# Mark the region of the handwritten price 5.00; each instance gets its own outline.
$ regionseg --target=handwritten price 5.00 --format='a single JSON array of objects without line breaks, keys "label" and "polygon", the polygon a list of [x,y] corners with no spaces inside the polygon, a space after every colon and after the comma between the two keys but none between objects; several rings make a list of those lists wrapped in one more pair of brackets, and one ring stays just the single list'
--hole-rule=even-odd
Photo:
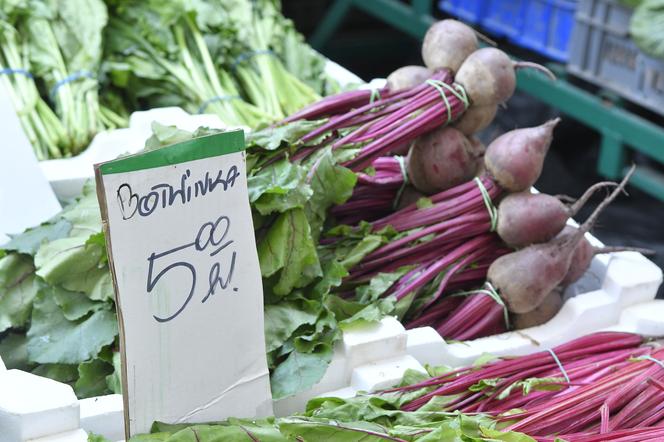
[{"label": "handwritten price 5.00", "polygon": [[[177,252],[193,247],[196,251],[209,254],[210,257],[214,257],[233,244],[234,240],[226,240],[231,224],[230,218],[222,215],[214,221],[205,222],[199,229],[194,241],[159,253],[152,252],[147,259],[149,264],[147,278],[147,293],[151,293],[155,288],[160,280],[171,270],[180,268],[189,272],[191,276],[191,283],[189,292],[178,310],[169,316],[165,317],[153,315],[154,319],[159,322],[167,322],[174,319],[183,312],[193,297],[197,283],[197,272],[195,267],[189,262],[181,260],[168,263],[167,258]],[[217,260],[213,263],[208,273],[208,288],[200,302],[205,303],[215,293],[218,288],[225,290],[230,286],[235,266],[237,254],[234,249],[231,254],[230,262],[227,268],[225,278],[222,274],[222,265]],[[237,292],[238,288],[232,287],[233,292]],[[157,266],[161,266],[161,270],[156,270]]]}]

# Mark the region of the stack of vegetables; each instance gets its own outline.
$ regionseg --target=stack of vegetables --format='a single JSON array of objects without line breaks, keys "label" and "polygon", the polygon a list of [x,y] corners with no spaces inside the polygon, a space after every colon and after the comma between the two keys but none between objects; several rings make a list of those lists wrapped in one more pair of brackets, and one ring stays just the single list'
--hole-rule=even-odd
[{"label": "stack of vegetables", "polygon": [[482,357],[471,366],[457,368],[443,367],[427,367],[428,374],[408,369],[398,387],[372,394],[364,393],[351,398],[323,397],[311,399],[303,413],[288,417],[257,420],[235,419],[202,425],[154,423],[151,434],[138,436],[133,440],[146,442],[157,441],[259,440],[290,441],[296,440],[385,441],[423,441],[604,442],[638,442],[662,440],[664,433],[664,353],[659,342],[648,342],[638,335],[616,332],[601,332],[578,338],[548,350],[525,356],[506,358]]},{"label": "stack of vegetables", "polygon": [[[572,233],[559,232],[587,197],[568,207],[552,196],[528,194],[541,171],[557,120],[532,128],[513,130],[494,140],[485,151],[470,135],[489,124],[498,106],[515,91],[515,68],[532,65],[512,62],[506,54],[495,48],[478,49],[474,31],[459,22],[446,20],[433,26],[425,39],[423,54],[429,68],[405,68],[390,76],[387,88],[346,92],[320,100],[273,125],[247,134],[248,184],[264,290],[266,347],[274,397],[279,399],[309,388],[323,377],[343,329],[394,314],[411,325],[434,325],[444,336],[467,339],[504,330],[504,305],[513,313],[534,312],[557,287],[584,272],[595,250],[585,247],[583,256],[575,257],[598,213],[624,188],[624,181],[586,223]],[[72,384],[81,397],[119,390],[117,329],[111,285],[95,193],[90,184],[79,199],[55,218],[14,238],[0,252],[0,352],[8,366],[24,368]],[[216,112],[258,127],[300,107],[311,95],[265,48],[269,8],[247,20],[267,19],[246,37],[262,52],[244,56],[222,36],[233,26],[215,13],[232,14],[234,2],[222,2],[210,12],[211,2],[174,2],[157,15],[149,2],[110,0],[113,55],[108,64],[115,86],[141,85],[131,99],[139,102],[216,107]],[[254,103],[224,98],[236,84],[210,61],[227,52],[238,56],[237,77]],[[206,128],[193,133],[156,125],[147,150],[209,133]],[[408,151],[407,159],[390,156]],[[503,276],[520,275],[520,283]],[[376,195],[376,205],[364,205]],[[540,269],[551,266],[556,274]]]},{"label": "stack of vegetables", "polygon": [[87,146],[93,136],[99,131],[125,125],[124,110],[120,107],[119,114],[112,110],[110,103],[99,103],[98,84],[101,76],[102,52],[102,34],[108,19],[106,8],[102,0],[82,1],[53,1],[2,2],[0,10],[0,78],[15,107],[26,134],[33,146],[38,159],[55,158],[77,154]]},{"label": "stack of vegetables", "polygon": [[129,0],[32,0],[25,2],[7,1],[0,4],[0,79],[13,103],[26,134],[39,160],[72,156],[84,150],[97,132],[127,125],[127,115],[132,111],[171,105],[181,106],[192,113],[215,113],[228,125],[254,128],[280,119],[319,98],[319,94],[337,90],[336,82],[324,74],[326,60],[306,44],[291,22],[281,15],[278,1],[222,0],[179,0],[167,3]]}]

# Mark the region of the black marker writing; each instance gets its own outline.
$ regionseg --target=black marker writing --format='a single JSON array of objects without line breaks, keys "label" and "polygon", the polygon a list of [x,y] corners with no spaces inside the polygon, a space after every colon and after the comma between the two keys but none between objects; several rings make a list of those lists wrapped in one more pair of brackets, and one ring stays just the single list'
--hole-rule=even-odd
[{"label": "black marker writing", "polygon": [[[231,225],[231,221],[229,217],[222,215],[215,220],[203,223],[199,229],[193,241],[159,253],[153,252],[148,256],[148,268],[146,284],[146,290],[148,294],[153,292],[159,281],[169,272],[180,281],[186,278],[190,279],[190,289],[183,297],[183,301],[174,313],[164,317],[152,315],[157,322],[167,322],[173,320],[183,312],[193,297],[197,286],[197,270],[192,264],[184,260],[172,260],[176,253],[193,247],[196,251],[207,253],[210,257],[214,257],[235,242],[231,239],[227,239]],[[206,302],[210,296],[214,295],[217,289],[225,290],[230,287],[234,271],[237,254],[236,250],[232,251],[230,262],[227,267],[222,265],[218,258],[212,265],[208,274],[208,287],[201,302]],[[238,291],[237,287],[232,287],[233,293]],[[158,271],[158,265],[165,266]],[[170,262],[164,260],[171,258]]]},{"label": "black marker writing", "polygon": [[191,182],[191,171],[188,169],[181,175],[179,185],[175,186],[167,183],[161,183],[151,186],[148,192],[142,195],[132,189],[130,184],[124,183],[117,188],[116,197],[124,220],[130,219],[137,213],[143,217],[151,215],[159,206],[163,209],[177,203],[184,205],[194,198],[202,197],[218,188],[222,188],[224,192],[233,187],[240,174],[237,168],[234,164],[226,172],[219,170],[216,176],[210,176],[210,172],[206,172],[202,179]]}]

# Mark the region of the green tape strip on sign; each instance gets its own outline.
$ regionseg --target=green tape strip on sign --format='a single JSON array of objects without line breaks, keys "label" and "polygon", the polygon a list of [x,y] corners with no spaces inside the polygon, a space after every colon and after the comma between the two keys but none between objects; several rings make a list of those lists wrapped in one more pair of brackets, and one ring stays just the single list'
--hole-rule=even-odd
[{"label": "green tape strip on sign", "polygon": [[244,133],[241,129],[236,131],[219,133],[182,142],[156,150],[126,157],[104,163],[99,168],[102,174],[108,174],[123,173],[160,167],[208,158],[243,151],[245,147]]}]

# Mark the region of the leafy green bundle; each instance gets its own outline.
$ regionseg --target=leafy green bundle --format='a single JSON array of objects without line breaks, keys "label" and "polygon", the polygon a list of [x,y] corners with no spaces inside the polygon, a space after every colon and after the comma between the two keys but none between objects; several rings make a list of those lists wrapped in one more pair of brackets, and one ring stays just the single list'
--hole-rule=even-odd
[{"label": "leafy green bundle", "polygon": [[[285,20],[279,11],[279,4],[272,1],[251,2],[246,0],[178,0],[165,4],[156,1],[108,0],[111,16],[105,36],[107,58],[106,69],[114,85],[123,90],[135,107],[180,106],[193,113],[215,113],[228,125],[243,125],[253,128],[278,120],[320,98],[312,88],[297,78],[300,73],[319,87],[326,86],[321,82],[325,60],[303,42],[290,21]],[[303,54],[297,57],[287,56],[293,71],[289,73],[280,58],[293,50]],[[284,38],[286,43],[275,44]]]},{"label": "leafy green bundle", "polygon": [[30,1],[5,0],[0,3],[0,82],[6,87],[27,136],[40,160],[72,156],[84,150],[98,131],[126,126],[129,111],[177,104],[193,113],[215,113],[227,124],[255,128],[278,119],[318,99],[320,94],[338,91],[337,83],[325,74],[326,59],[306,44],[291,22],[281,15],[279,1],[219,0],[179,0],[168,2],[125,0],[66,0]]},{"label": "leafy green bundle", "polygon": [[[428,389],[421,389],[407,393],[362,394],[350,399],[327,397],[312,399],[303,414],[281,418],[270,418],[257,420],[245,419],[229,419],[225,421],[203,425],[184,424],[170,425],[157,422],[153,425],[151,433],[133,437],[129,442],[202,442],[215,440],[250,441],[271,441],[278,442],[331,440],[355,442],[404,441],[497,442],[501,441],[518,442],[534,442],[532,438],[521,433],[499,430],[496,422],[486,414],[468,415],[438,411],[435,407],[412,412],[399,411],[401,405],[423,394]],[[425,380],[429,377],[419,372],[408,370],[405,375],[402,384],[407,385]],[[103,438],[91,436],[91,442],[106,442]]]},{"label": "leafy green bundle", "polygon": [[209,48],[202,32],[209,31],[215,34],[213,43],[219,45],[231,40],[237,32],[225,13],[210,2],[196,1],[177,1],[165,3],[157,1],[116,0],[108,2],[112,13],[106,33],[107,71],[114,85],[124,90],[136,107],[157,107],[167,105],[178,105],[193,113],[208,112],[216,114],[227,124],[253,127],[270,120],[269,116],[253,105],[243,100],[232,78],[215,60],[225,57],[223,47]]},{"label": "leafy green bundle", "polygon": [[0,34],[2,79],[16,108],[26,133],[34,148],[38,159],[76,155],[87,146],[94,135],[101,130],[125,125],[126,120],[99,102],[98,91],[102,58],[102,33],[107,21],[107,10],[102,0],[60,0],[32,1],[25,2],[11,1],[2,2],[0,10]]}]

